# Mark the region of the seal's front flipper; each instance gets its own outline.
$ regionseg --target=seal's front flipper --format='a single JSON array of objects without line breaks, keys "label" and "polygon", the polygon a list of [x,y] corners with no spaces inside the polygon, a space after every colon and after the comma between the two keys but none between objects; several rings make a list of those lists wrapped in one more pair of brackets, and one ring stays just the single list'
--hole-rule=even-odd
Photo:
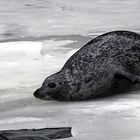
[{"label": "seal's front flipper", "polygon": [[133,84],[140,83],[140,76],[135,75],[123,70],[119,71],[118,71],[114,74],[116,75],[120,75],[126,78]]},{"label": "seal's front flipper", "polygon": [[131,91],[135,91],[140,90],[140,78],[138,76],[130,74],[130,73],[123,71],[119,71],[119,72],[117,71],[114,75],[112,81],[112,85],[109,91],[111,94],[126,93]]}]

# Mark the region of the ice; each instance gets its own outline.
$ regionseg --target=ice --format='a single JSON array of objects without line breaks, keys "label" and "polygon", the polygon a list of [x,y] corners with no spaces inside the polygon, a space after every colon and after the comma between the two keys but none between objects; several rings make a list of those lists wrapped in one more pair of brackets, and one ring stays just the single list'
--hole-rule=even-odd
[{"label": "ice", "polygon": [[14,117],[16,118],[11,118],[5,119],[0,121],[0,125],[3,124],[8,124],[21,123],[28,122],[41,121],[42,119],[41,118],[27,117]]},{"label": "ice", "polygon": [[139,137],[139,126],[140,110],[139,112],[140,105],[139,101],[140,97],[139,92],[135,92],[132,94],[120,95],[113,97],[103,99],[99,100],[80,102],[68,102],[46,101],[38,99],[33,96],[33,92],[38,88],[46,77],[51,74],[55,72],[59,71],[69,57],[79,50],[79,48],[73,48],[69,46],[77,41],[70,40],[65,40],[49,39],[51,40],[37,41],[28,41],[6,42],[0,44],[0,54],[1,58],[0,63],[0,70],[1,68],[0,79],[0,130],[15,129],[37,128],[54,127],[72,127],[72,133],[74,137],[69,140],[83,140],[87,139],[92,140],[94,136],[95,140],[100,140],[104,138],[118,140],[118,135],[120,135],[119,139],[122,140],[127,139],[132,140],[136,137]]},{"label": "ice", "polygon": [[[21,60],[25,58],[28,57],[28,59],[38,59],[42,56],[40,55],[45,55],[47,54],[46,58],[53,56],[56,56],[55,51],[58,51],[60,46],[63,46],[70,43],[73,43],[73,41],[71,40],[58,41],[53,40],[49,40],[45,41],[26,41],[12,42],[0,43],[0,56],[2,56],[2,60],[0,60],[1,62],[4,59],[10,61],[12,56],[13,59],[14,57],[17,62],[19,60],[15,58],[18,57],[23,57],[19,59]],[[69,48],[63,48],[59,51],[62,51],[67,49]],[[43,54],[41,53],[42,51],[43,53]],[[4,57],[5,55],[5,59]],[[61,54],[62,56],[62,53]],[[14,62],[13,63],[14,65]]]},{"label": "ice", "polygon": [[[1,83],[0,85],[1,89],[6,88],[19,87],[24,85],[25,86],[37,84],[40,83],[35,78],[37,73],[39,79],[41,76],[39,78],[40,72],[45,73],[44,77],[58,70],[62,67],[66,60],[68,53],[73,49],[64,47],[62,46],[75,42],[71,40],[61,40],[55,41],[57,40],[45,40],[43,41],[26,41],[8,42],[0,43],[0,58],[1,56],[0,62],[1,66],[0,64],[1,74],[0,72],[1,80],[0,78]],[[27,80],[26,81],[26,76],[31,77]],[[44,54],[41,53],[43,50]]]}]

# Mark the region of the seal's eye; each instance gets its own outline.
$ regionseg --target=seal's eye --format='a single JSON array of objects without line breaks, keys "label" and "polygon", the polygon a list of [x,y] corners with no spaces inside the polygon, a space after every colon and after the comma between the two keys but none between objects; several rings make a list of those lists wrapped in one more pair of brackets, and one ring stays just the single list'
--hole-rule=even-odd
[{"label": "seal's eye", "polygon": [[47,85],[51,88],[55,88],[56,86],[57,85],[53,82],[52,82]]}]

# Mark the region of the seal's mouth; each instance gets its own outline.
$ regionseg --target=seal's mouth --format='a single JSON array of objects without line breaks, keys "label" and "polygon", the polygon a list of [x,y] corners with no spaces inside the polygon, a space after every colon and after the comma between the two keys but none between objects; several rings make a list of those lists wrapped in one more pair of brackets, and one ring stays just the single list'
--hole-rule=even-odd
[{"label": "seal's mouth", "polygon": [[39,99],[48,100],[54,100],[51,96],[40,93],[38,89],[34,92],[34,96]]},{"label": "seal's mouth", "polygon": [[44,95],[43,94],[39,94],[39,90],[38,89],[34,92],[34,96],[37,98],[44,98]]},{"label": "seal's mouth", "polygon": [[37,98],[44,100],[51,100],[55,101],[53,100],[58,101],[70,101],[71,100],[71,96],[68,96],[68,94],[64,93],[59,89],[58,91],[58,89],[54,91],[49,91],[47,92],[43,90],[41,88],[37,89],[34,93],[34,96]]}]

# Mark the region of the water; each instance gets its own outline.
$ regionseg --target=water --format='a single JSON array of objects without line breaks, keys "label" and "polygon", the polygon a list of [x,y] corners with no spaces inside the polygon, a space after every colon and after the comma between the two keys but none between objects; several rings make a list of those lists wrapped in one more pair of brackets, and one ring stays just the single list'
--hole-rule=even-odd
[{"label": "water", "polygon": [[139,0],[129,1],[131,0],[99,0],[95,1],[89,0],[84,1],[80,0],[75,1],[53,0],[54,1],[46,0],[33,0],[29,1],[25,0],[20,1],[16,0],[1,0],[0,5],[0,85],[0,130],[30,128],[58,127],[67,126],[71,126],[74,137],[68,139],[73,140],[100,140],[104,139],[113,140],[140,140],[140,131],[140,96],[139,92],[134,92],[130,94],[122,95],[93,101],[75,102],[67,102],[45,101],[34,98],[33,93],[41,84],[47,76],[55,72],[59,71],[69,57],[92,38],[104,32],[112,30],[121,29],[130,30],[140,32],[139,28],[140,20],[140,4]]}]

